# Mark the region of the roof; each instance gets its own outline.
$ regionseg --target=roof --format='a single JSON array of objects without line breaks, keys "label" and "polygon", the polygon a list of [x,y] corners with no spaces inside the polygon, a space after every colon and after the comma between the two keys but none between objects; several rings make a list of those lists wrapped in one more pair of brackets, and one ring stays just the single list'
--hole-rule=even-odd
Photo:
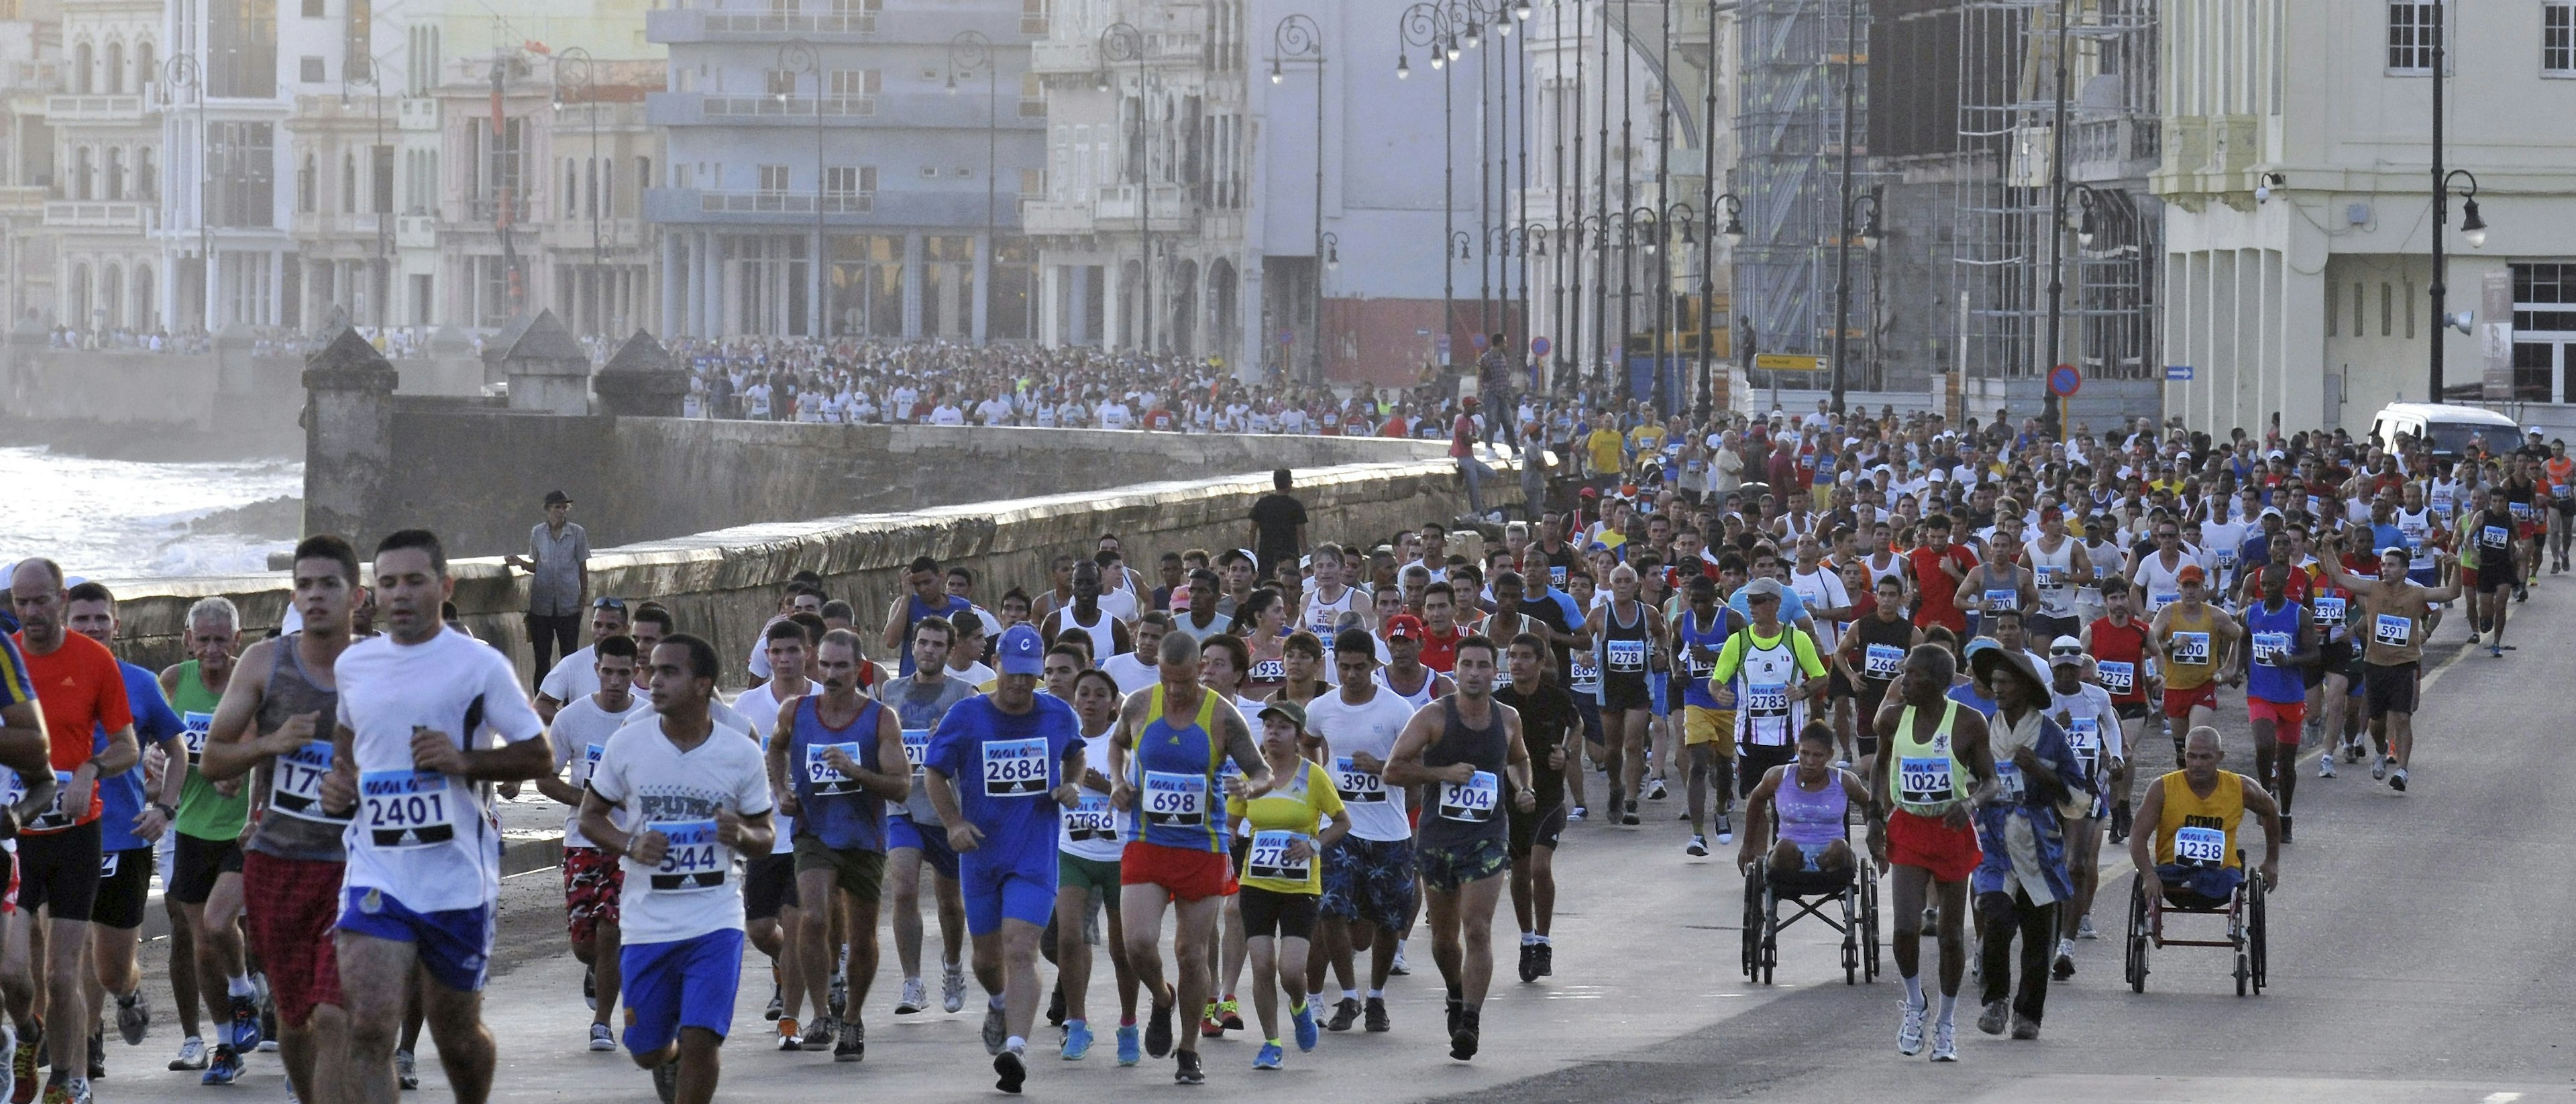
[{"label": "roof", "polygon": [[2416,418],[2429,422],[2445,422],[2500,426],[2519,429],[2519,425],[2514,419],[2499,413],[2478,407],[2451,404],[2391,403],[2379,410],[2378,418],[2393,415]]},{"label": "roof", "polygon": [[498,346],[500,360],[588,360],[588,354],[579,341],[572,336],[550,308],[539,313],[512,340],[498,341],[486,350]]}]

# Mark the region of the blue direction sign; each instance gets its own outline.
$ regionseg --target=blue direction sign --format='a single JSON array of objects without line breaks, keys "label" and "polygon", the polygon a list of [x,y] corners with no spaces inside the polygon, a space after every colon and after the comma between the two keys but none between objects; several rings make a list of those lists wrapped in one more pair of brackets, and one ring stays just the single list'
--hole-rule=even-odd
[{"label": "blue direction sign", "polygon": [[2165,379],[2169,382],[2190,382],[2194,380],[2194,367],[2190,365],[2167,365],[2165,369]]}]

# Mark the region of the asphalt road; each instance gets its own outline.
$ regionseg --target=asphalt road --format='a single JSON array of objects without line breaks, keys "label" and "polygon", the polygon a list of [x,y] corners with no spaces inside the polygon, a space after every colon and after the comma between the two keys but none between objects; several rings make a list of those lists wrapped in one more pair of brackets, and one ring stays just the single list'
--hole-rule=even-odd
[{"label": "asphalt road", "polygon": [[[2271,899],[2271,989],[2236,998],[2223,950],[2159,951],[2146,994],[2129,993],[2119,970],[2127,862],[2116,856],[2095,916],[2107,938],[2078,944],[2079,977],[2051,993],[2044,1040],[2018,1043],[1975,1033],[1972,998],[1960,1010],[1962,1062],[1941,1067],[1894,1053],[1898,990],[1892,970],[1876,984],[1844,985],[1831,932],[1809,922],[1786,933],[1775,987],[1746,984],[1737,968],[1741,882],[1728,855],[1687,859],[1673,801],[1632,830],[1591,822],[1572,827],[1561,852],[1556,976],[1532,985],[1513,979],[1509,905],[1498,911],[1498,978],[1484,1017],[1484,1052],[1471,1064],[1448,1060],[1427,936],[1417,936],[1409,956],[1418,972],[1391,985],[1392,1034],[1329,1034],[1314,1054],[1290,1052],[1285,1072],[1254,1074],[1245,1033],[1204,1044],[1210,1082],[1196,1091],[1172,1086],[1168,1061],[1118,1069],[1106,1029],[1088,1061],[1056,1061],[1044,1026],[1028,1089],[1035,1098],[1102,1100],[1126,1092],[1224,1094],[1251,1090],[1501,1102],[1873,1099],[1900,1092],[1922,1100],[2504,1101],[2576,1092],[2576,1046],[2567,1030],[2576,997],[2564,950],[2576,941],[2576,805],[2562,800],[2554,743],[2566,733],[2563,688],[2576,679],[2575,583],[2545,577],[2512,625],[2518,648],[2501,660],[2463,651],[2456,616],[2431,651],[2412,792],[2396,795],[2353,766],[2331,781],[2305,776],[2297,797],[2299,840],[2284,850],[2281,888]],[[496,1100],[652,1101],[649,1079],[622,1054],[587,1054],[578,967],[561,945],[559,884],[550,870],[507,881],[500,963],[486,1002],[501,1054]],[[751,952],[721,1099],[815,1099],[825,1092],[884,1092],[915,1102],[995,1099],[974,1001],[963,1014],[891,1015],[895,970],[890,942],[867,1015],[870,1049],[860,1065],[769,1049],[765,960]],[[161,1019],[141,1049],[111,1043],[112,1077],[98,1086],[100,1099],[181,1099],[196,1076],[159,1071],[175,1042],[166,989],[154,982]],[[280,1067],[263,1055],[233,1091],[246,1099],[284,1099]],[[2242,710],[2230,707],[2231,766],[2245,767]],[[446,1096],[424,1039],[422,1100]],[[1093,1006],[1115,1008],[1105,960],[1095,974]],[[147,969],[163,975],[157,943]]]}]

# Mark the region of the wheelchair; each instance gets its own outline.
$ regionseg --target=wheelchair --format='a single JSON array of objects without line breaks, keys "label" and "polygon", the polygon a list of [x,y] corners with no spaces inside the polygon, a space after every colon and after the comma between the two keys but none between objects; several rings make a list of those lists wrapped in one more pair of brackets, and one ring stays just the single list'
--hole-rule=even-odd
[{"label": "wheelchair", "polygon": [[[2233,975],[2237,996],[2259,995],[2267,984],[2267,925],[2263,879],[2256,870],[2245,866],[2242,849],[2235,854],[2245,877],[2225,903],[2211,906],[2184,905],[2143,892],[2143,877],[2132,874],[2125,961],[2126,977],[2134,992],[2144,993],[2151,949],[2173,946],[2226,948],[2233,953]],[[2166,936],[2165,921],[2170,914],[2218,916],[2225,917],[2225,939],[2181,939]]]},{"label": "wheelchair", "polygon": [[[1876,979],[1882,971],[1877,878],[1869,869],[1870,859],[1866,847],[1853,845],[1854,868],[1840,873],[1769,870],[1767,852],[1746,877],[1742,943],[1742,969],[1747,980],[1769,985],[1776,965],[1779,932],[1804,918],[1812,917],[1842,934],[1841,959],[1847,985]],[[1825,911],[1839,906],[1839,919]],[[1784,903],[1792,910],[1783,918]]]}]

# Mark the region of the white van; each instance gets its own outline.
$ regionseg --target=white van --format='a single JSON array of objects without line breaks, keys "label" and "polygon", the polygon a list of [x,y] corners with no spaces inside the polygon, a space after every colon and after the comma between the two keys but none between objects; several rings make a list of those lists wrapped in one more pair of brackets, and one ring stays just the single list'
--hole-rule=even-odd
[{"label": "white van", "polygon": [[2382,448],[2394,450],[2401,434],[2427,442],[2437,459],[2457,458],[2469,442],[2482,437],[2490,454],[2510,452],[2521,443],[2521,429],[2512,418],[2483,408],[2447,404],[2391,403],[2375,415],[2370,439]]}]

